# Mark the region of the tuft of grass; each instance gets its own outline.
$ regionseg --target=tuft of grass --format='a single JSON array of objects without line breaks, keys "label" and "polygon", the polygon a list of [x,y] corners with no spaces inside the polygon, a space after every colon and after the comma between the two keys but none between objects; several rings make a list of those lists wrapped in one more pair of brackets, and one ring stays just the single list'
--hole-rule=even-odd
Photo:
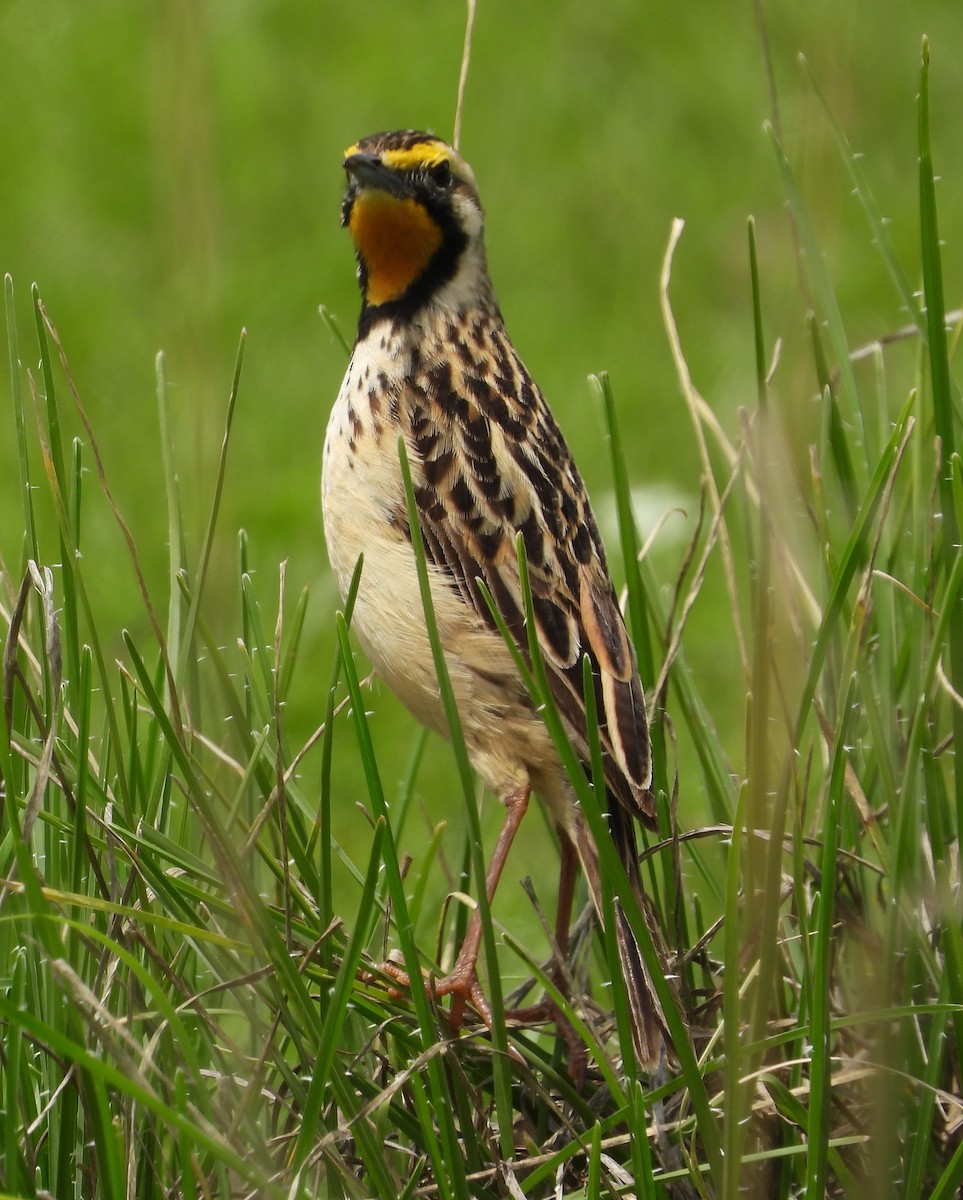
[{"label": "tuft of grass", "polygon": [[[828,115],[900,305],[909,305],[915,340],[882,336],[872,353],[851,349],[833,280],[783,146],[772,140],[815,311],[799,313],[812,338],[812,380],[784,379],[766,328],[765,286],[775,270],[750,223],[745,308],[757,384],[735,432],[726,432],[695,390],[671,308],[671,268],[682,227],[674,229],[663,278],[663,310],[702,472],[703,512],[672,576],[659,578],[636,528],[616,401],[604,375],[590,383],[608,428],[629,622],[650,704],[661,827],[643,853],[645,879],[672,950],[692,1034],[673,1028],[680,1059],[655,1080],[636,1079],[616,951],[583,920],[573,936],[572,987],[562,995],[538,953],[498,921],[486,901],[478,805],[426,590],[424,601],[462,785],[453,803],[468,834],[453,856],[481,910],[492,1030],[472,1021],[458,1039],[427,989],[398,997],[376,969],[396,947],[410,977],[443,970],[466,919],[457,903],[427,937],[426,881],[453,838],[438,828],[409,865],[407,818],[427,755],[446,752],[416,732],[398,802],[385,789],[349,628],[356,583],[336,618],[336,650],[317,693],[318,730],[293,744],[284,709],[295,679],[320,665],[306,660],[311,603],[257,572],[255,548],[239,535],[232,615],[225,621],[209,588],[231,441],[243,389],[244,335],[228,392],[222,445],[199,552],[191,553],[180,505],[163,358],[157,361],[158,434],[168,509],[169,569],[161,586],[147,579],[53,321],[34,290],[37,372],[28,370],[6,278],[10,389],[23,510],[23,539],[0,558],[0,1109],[0,1191],[20,1197],[365,1197],[542,1195],[952,1197],[962,1184],[963,968],[959,860],[963,799],[954,757],[963,713],[963,485],[959,394],[948,333],[929,119],[929,55],[924,45],[920,93],[920,256],[908,269],[897,261],[855,152]],[[659,961],[604,827],[597,740],[587,776],[568,747],[533,637],[517,664],[553,735],[599,844],[608,906],[620,899],[651,971]],[[738,666],[725,688],[707,685],[686,655],[686,624],[712,571],[723,578]],[[551,995],[571,1033],[515,1025],[500,979],[511,968]],[[90,599],[89,578],[104,571],[131,573],[142,602],[123,630],[106,626]],[[119,555],[89,550],[86,529],[95,506],[117,523]],[[735,707],[744,715],[745,744],[734,757],[716,732]],[[338,763],[359,755],[366,793],[346,796]],[[348,853],[336,832],[349,819],[369,830],[361,855]],[[578,1086],[566,1069],[575,1039],[588,1065]],[[814,411],[812,442],[797,443],[800,408]],[[712,824],[686,824],[700,795]],[[85,435],[67,445],[68,408]],[[906,280],[922,279],[921,309]]]}]

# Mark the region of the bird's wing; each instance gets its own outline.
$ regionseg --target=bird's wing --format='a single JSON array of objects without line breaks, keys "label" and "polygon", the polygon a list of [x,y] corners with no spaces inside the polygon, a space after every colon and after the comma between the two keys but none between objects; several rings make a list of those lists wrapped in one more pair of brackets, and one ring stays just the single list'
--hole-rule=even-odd
[{"label": "bird's wing", "polygon": [[607,786],[643,823],[654,824],[648,725],[636,660],[605,564],[604,551],[584,488],[566,444],[538,390],[505,337],[497,352],[475,362],[444,360],[432,367],[408,412],[409,450],[418,469],[415,492],[427,557],[450,575],[451,583],[486,624],[495,625],[476,581],[483,580],[518,647],[527,652],[516,538],[521,533],[528,565],[538,640],[554,698],[576,748],[585,756],[587,747],[581,660],[587,652],[592,664]]}]

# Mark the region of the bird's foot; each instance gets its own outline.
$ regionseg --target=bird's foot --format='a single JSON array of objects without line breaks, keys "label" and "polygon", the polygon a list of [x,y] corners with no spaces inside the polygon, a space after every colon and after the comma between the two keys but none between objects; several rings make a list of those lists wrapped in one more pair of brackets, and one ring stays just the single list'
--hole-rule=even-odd
[{"label": "bird's foot", "polygon": [[[453,1000],[447,1014],[447,1023],[453,1036],[458,1037],[464,1023],[466,1010],[470,1005],[488,1030],[492,1031],[493,1021],[492,1009],[478,980],[474,964],[458,962],[449,974],[439,979],[429,973],[423,979],[423,985],[429,998],[434,1002],[450,995]],[[392,999],[399,999],[412,992],[412,983],[410,974],[394,963],[389,961],[379,965],[376,972],[365,972],[365,980],[370,981],[384,975],[391,981],[387,992]],[[517,1062],[523,1065],[524,1059],[514,1047],[509,1047],[509,1054]],[[515,1014],[505,1014],[511,1017]]]},{"label": "bird's foot", "polygon": [[[477,979],[474,964],[457,964],[451,973],[439,979],[428,973],[423,980],[429,998],[436,999],[452,996],[452,1004],[448,1016],[449,1025],[453,1034],[458,1034],[464,1021],[465,1009],[469,1004],[477,1012],[486,1026],[490,1028],[492,1020],[491,1008]],[[391,982],[388,988],[389,997],[398,999],[411,992],[412,984],[410,974],[393,962],[387,961],[378,966],[376,972],[365,972],[365,979],[370,982],[379,976],[386,976]]]}]

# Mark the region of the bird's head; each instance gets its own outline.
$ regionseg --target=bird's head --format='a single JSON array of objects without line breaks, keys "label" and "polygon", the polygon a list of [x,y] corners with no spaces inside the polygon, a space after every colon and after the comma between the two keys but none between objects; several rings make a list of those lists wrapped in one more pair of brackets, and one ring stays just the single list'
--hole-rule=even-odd
[{"label": "bird's head", "polygon": [[473,170],[453,148],[435,135],[414,130],[374,134],[352,145],[345,153],[344,166],[349,180],[342,207],[342,222],[350,231],[357,251],[360,283],[365,309],[388,307],[412,310],[434,301],[456,308],[486,300],[490,294],[483,244],[483,214]]}]

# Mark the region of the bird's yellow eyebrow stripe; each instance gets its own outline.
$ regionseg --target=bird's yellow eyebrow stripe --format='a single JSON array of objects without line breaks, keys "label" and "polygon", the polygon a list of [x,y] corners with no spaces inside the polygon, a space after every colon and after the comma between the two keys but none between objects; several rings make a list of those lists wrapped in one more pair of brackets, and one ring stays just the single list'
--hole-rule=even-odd
[{"label": "bird's yellow eyebrow stripe", "polygon": [[[445,161],[453,162],[452,154],[446,145],[436,142],[423,142],[407,148],[385,150],[380,155],[383,165],[389,168],[402,171],[423,167],[431,167]],[[346,158],[360,151],[360,143],[356,143],[345,151]]]}]

